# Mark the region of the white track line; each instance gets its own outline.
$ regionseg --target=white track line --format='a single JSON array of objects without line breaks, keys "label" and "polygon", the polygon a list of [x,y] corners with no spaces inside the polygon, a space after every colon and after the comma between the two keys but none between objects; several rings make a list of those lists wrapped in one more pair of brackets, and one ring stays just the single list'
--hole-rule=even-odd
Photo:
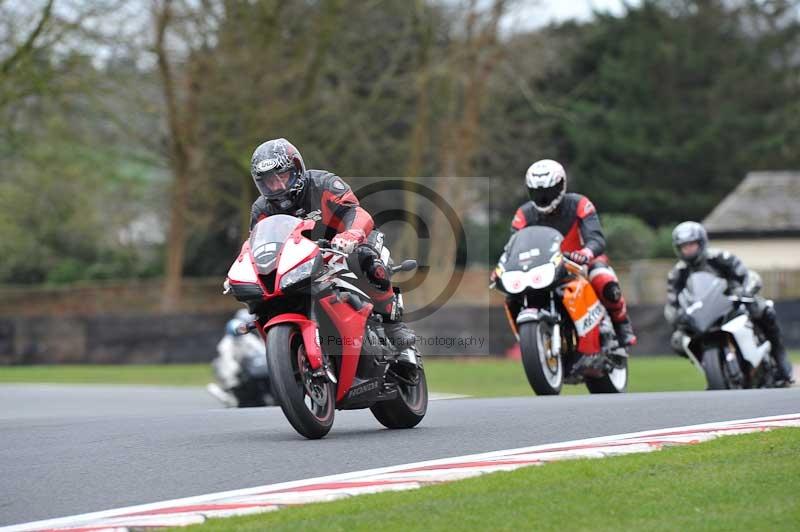
[{"label": "white track line", "polygon": [[429,401],[445,400],[460,399],[466,398],[470,398],[472,396],[466,395],[447,393],[443,393],[431,392],[429,395]]},{"label": "white track line", "polygon": [[179,526],[201,523],[207,519],[272,511],[285,506],[333,500],[360,494],[413,489],[426,485],[460,479],[498,471],[506,471],[562,459],[585,458],[654,451],[669,445],[693,444],[725,435],[762,431],[785,427],[800,427],[800,413],[669,428],[593,438],[434,460],[229,491],[23,524],[0,528],[0,532],[25,532],[37,530],[110,531],[124,532],[131,528]]}]

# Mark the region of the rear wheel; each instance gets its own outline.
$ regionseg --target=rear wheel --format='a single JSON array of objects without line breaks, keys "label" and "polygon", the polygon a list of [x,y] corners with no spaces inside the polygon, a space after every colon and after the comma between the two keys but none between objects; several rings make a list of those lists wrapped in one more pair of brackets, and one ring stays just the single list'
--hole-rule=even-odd
[{"label": "rear wheel", "polygon": [[593,394],[602,393],[623,393],[627,390],[628,374],[628,359],[621,356],[621,360],[618,360],[616,366],[610,372],[603,376],[598,378],[587,377],[585,383],[589,392]]},{"label": "rear wheel", "polygon": [[553,354],[552,349],[552,326],[544,322],[527,322],[519,325],[520,346],[523,365],[529,383],[537,395],[559,395],[563,384],[563,365],[560,354]]},{"label": "rear wheel", "polygon": [[377,420],[386,427],[392,429],[400,429],[411,428],[420,423],[426,414],[428,401],[428,391],[424,368],[420,367],[415,371],[410,372],[406,375],[401,375],[396,379],[398,390],[398,396],[394,399],[378,402],[371,407],[371,411]]},{"label": "rear wheel", "polygon": [[721,358],[721,351],[717,346],[704,350],[702,360],[702,366],[704,370],[707,382],[707,390],[719,390],[728,389],[729,387]]},{"label": "rear wheel", "polygon": [[299,332],[294,326],[287,324],[279,324],[269,330],[267,336],[267,356],[271,373],[272,391],[287,419],[297,432],[309,439],[318,439],[324,437],[330,430],[334,421],[335,393],[333,384],[323,378],[312,377],[312,370]]}]

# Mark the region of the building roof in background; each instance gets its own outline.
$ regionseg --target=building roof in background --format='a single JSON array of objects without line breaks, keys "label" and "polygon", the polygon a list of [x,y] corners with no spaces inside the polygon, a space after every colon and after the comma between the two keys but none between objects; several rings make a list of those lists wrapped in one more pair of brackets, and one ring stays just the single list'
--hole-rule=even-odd
[{"label": "building roof in background", "polygon": [[749,173],[746,177],[706,218],[703,223],[711,236],[745,237],[750,236],[800,236],[800,171],[759,171]]}]

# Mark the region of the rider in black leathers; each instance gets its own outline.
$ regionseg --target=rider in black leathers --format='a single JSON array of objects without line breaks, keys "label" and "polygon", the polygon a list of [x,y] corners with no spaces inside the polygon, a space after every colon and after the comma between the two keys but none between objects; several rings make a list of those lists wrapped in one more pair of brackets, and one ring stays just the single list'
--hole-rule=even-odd
[{"label": "rider in black leathers", "polygon": [[261,195],[252,205],[250,225],[251,229],[261,220],[271,215],[286,214],[298,217],[306,217],[316,212],[320,222],[311,237],[329,239],[333,248],[351,254],[348,261],[355,273],[368,282],[359,284],[372,299],[375,311],[383,317],[384,332],[397,348],[412,347],[416,341],[415,333],[401,321],[402,305],[392,286],[386,266],[381,259],[382,235],[373,229],[373,219],[362,207],[349,186],[335,174],[321,170],[306,170],[301,154],[290,142],[282,138],[264,142],[255,149],[251,161],[251,174]]},{"label": "rider in black leathers", "polygon": [[682,317],[677,295],[685,288],[689,274],[699,271],[707,271],[727,280],[729,284],[729,292],[752,297],[755,301],[746,306],[751,319],[763,332],[772,345],[772,355],[778,364],[781,378],[789,385],[792,381],[792,367],[783,344],[782,337],[775,310],[772,301],[755,295],[761,287],[761,280],[757,273],[748,270],[740,259],[729,252],[708,248],[708,236],[703,226],[695,222],[683,222],[674,229],[672,237],[676,254],[680,260],[669,273],[667,283],[667,302],[664,313],[667,320],[674,329],[672,344],[676,351],[682,354],[681,341],[683,333],[680,327]]}]

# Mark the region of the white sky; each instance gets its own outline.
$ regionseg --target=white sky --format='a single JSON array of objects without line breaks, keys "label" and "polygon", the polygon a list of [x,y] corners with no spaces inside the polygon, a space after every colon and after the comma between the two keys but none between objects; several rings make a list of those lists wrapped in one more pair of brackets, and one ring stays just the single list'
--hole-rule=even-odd
[{"label": "white sky", "polygon": [[[591,17],[593,10],[620,15],[624,10],[624,0],[520,0],[507,18],[505,24],[508,29],[528,29],[546,25],[551,22],[559,22],[572,18],[585,21]],[[639,0],[628,0],[627,4],[637,5]]]}]

